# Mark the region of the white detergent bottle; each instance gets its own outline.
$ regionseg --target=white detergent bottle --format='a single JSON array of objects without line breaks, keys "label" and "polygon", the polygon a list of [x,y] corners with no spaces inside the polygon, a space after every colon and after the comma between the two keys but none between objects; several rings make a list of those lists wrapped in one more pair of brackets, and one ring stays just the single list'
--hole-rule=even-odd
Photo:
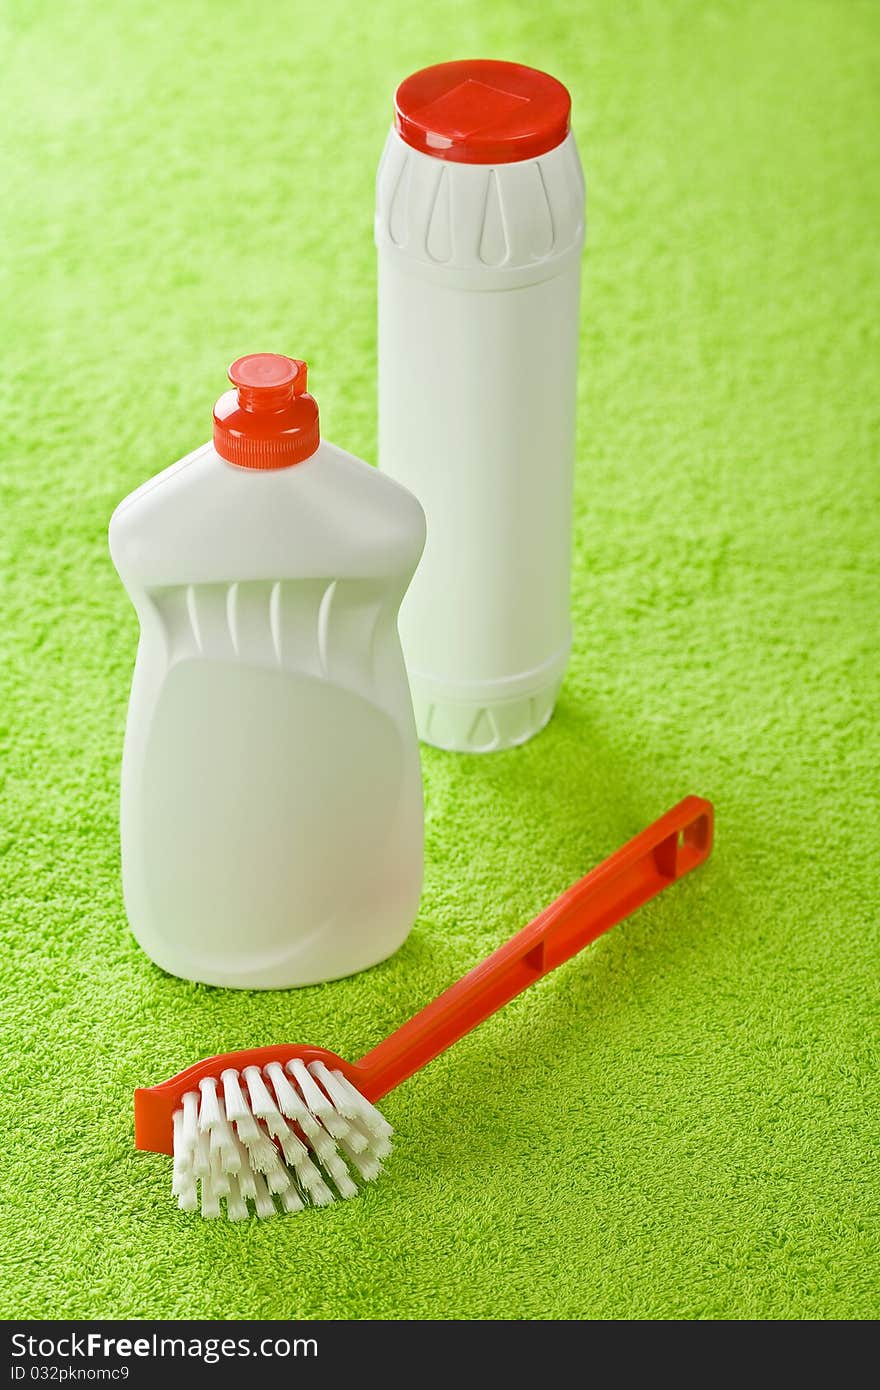
[{"label": "white detergent bottle", "polygon": [[399,607],[423,549],[426,523],[419,503],[402,487],[320,437],[316,400],[306,392],[306,365],[283,356],[261,354],[239,359],[228,371],[234,386],[215,406],[213,439],[136,490],[116,509],[109,528],[112,559],[138,613],[141,631],[129,707],[122,771],[121,832],[124,898],[131,927],[142,948],[162,969],[191,980],[243,989],[299,986],[347,975],[384,959],[404,942],[418,909],[423,866],[423,805],[417,737],[397,626]]},{"label": "white detergent bottle", "polygon": [[408,77],[397,90],[395,127],[389,132],[378,174],[375,229],[379,267],[379,467],[415,492],[427,512],[428,536],[424,557],[401,612],[401,631],[420,736],[439,747],[482,753],[523,743],[548,723],[563,678],[571,642],[569,584],[581,253],[584,239],[584,183],[570,120],[570,94],[554,77],[516,63],[477,60],[439,64]]}]

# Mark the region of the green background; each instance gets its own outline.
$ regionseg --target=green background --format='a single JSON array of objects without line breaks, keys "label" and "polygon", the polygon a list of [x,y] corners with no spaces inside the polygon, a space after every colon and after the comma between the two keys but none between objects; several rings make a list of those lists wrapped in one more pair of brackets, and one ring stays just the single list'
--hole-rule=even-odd
[{"label": "green background", "polygon": [[[785,1318],[877,1315],[876,1159],[878,448],[880,5],[851,0],[727,3],[301,3],[7,4],[3,4],[2,403],[2,997],[8,1037],[1,1088],[5,1227],[1,1312],[7,1316]],[[588,188],[574,564],[575,653],[556,715],[547,732],[521,750],[475,759],[424,750],[428,852],[422,913],[398,957],[358,978],[292,993],[238,994],[177,982],[150,965],[128,934],[120,894],[116,788],[137,622],[107,556],[106,522],[121,496],[205,439],[226,363],[247,350],[280,350],[307,357],[327,438],[375,459],[373,181],[397,79],[421,65],[460,56],[504,56],[549,69],[570,85]],[[716,801],[718,847],[710,864],[542,983],[385,1102],[399,1141],[386,1176],[359,1200],[297,1218],[234,1227],[179,1215],[169,1198],[170,1161],[132,1150],[132,1091],[215,1051],[280,1041],[320,1042],[356,1058],[651,818],[692,790]]]}]

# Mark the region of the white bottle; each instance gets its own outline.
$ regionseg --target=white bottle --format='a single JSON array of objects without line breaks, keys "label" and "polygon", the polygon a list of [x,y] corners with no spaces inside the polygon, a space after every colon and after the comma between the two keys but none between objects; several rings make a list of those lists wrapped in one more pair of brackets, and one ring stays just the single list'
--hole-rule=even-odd
[{"label": "white bottle", "polygon": [[317,403],[306,391],[306,364],[267,353],[239,359],[228,373],[238,390],[225,393],[215,407],[214,439],[139,488],[116,509],[110,524],[111,556],[140,616],[141,632],[130,702],[123,761],[121,812],[123,882],[126,908],[135,937],[157,965],[183,978],[224,986],[263,988],[304,985],[349,974],[382,960],[402,944],[416,915],[422,882],[423,810],[418,745],[397,627],[398,608],[424,546],[424,514],[413,496],[366,464],[319,438]]},{"label": "white bottle", "polygon": [[584,179],[570,126],[570,94],[554,78],[515,63],[475,61],[440,64],[409,77],[396,91],[396,122],[388,137],[378,175],[375,229],[379,263],[379,467],[414,491],[427,511],[428,535],[425,554],[401,612],[401,632],[420,736],[441,747],[477,752],[521,744],[543,727],[551,716],[570,650],[569,587],[580,267],[584,230]]}]

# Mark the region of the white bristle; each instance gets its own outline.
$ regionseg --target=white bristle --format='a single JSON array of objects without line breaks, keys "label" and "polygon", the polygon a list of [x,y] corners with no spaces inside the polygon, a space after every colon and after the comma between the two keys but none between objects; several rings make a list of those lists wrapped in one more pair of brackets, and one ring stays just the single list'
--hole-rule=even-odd
[{"label": "white bristle", "polygon": [[334,1139],[339,1140],[349,1135],[350,1123],[346,1120],[333,1109],[329,1113],[324,1115],[321,1122]]},{"label": "white bristle", "polygon": [[359,1195],[359,1188],[347,1171],[342,1178],[334,1180],[341,1197],[345,1200],[349,1200]]},{"label": "white bristle", "polygon": [[344,1160],[338,1154],[334,1160],[326,1165],[329,1174],[343,1199],[348,1199],[357,1195],[358,1189],[352,1179]]},{"label": "white bristle", "polygon": [[279,1162],[275,1167],[267,1171],[265,1175],[265,1179],[270,1192],[276,1195],[284,1191],[291,1184],[291,1178],[286,1168]]},{"label": "white bristle", "polygon": [[198,1210],[199,1204],[197,1183],[195,1179],[191,1177],[187,1185],[181,1189],[178,1195],[178,1206],[180,1210],[188,1212],[194,1212]]},{"label": "white bristle", "polygon": [[[323,1094],[330,1089],[324,1086],[323,1092],[317,1085],[316,1081],[312,1079],[308,1098],[313,1113],[320,1117],[321,1122],[330,1134],[338,1140],[349,1135],[349,1123],[342,1112],[336,1107],[335,1098],[332,1094]],[[333,1079],[327,1068],[319,1061],[308,1066],[307,1073],[313,1077],[325,1075]],[[298,1081],[301,1075],[298,1070],[297,1075]],[[316,1098],[321,1095],[320,1104]],[[348,1101],[348,1108],[353,1108]],[[337,1087],[340,1095],[341,1090]]]},{"label": "white bristle", "polygon": [[260,1173],[254,1171],[253,1175],[254,1187],[254,1198],[257,1215],[262,1218],[266,1218],[276,1215],[277,1211],[264,1179]]},{"label": "white bristle", "polygon": [[238,1072],[232,1068],[226,1068],[222,1073],[221,1077],[224,1093],[224,1101],[226,1118],[230,1122],[235,1122],[252,1116],[250,1108],[242,1090]]},{"label": "white bristle", "polygon": [[202,1077],[197,1090],[186,1092],[172,1117],[173,1153],[172,1192],[181,1211],[197,1211],[210,1220],[221,1214],[221,1199],[225,1199],[228,1220],[246,1221],[251,1200],[259,1218],[277,1215],[276,1195],[284,1212],[297,1213],[307,1205],[322,1207],[358,1194],[358,1180],[369,1183],[382,1173],[381,1160],[391,1152],[392,1127],[339,1069],[332,1070],[321,1060],[307,1064],[295,1057],[284,1067],[277,1061],[264,1067],[224,1068],[219,1083],[215,1077]]},{"label": "white bristle", "polygon": [[220,1202],[209,1175],[201,1179],[201,1214],[203,1218],[212,1219],[220,1216]]},{"label": "white bristle", "polygon": [[219,1153],[214,1153],[211,1158],[210,1182],[218,1198],[228,1196],[231,1189],[231,1181],[229,1175],[223,1170]]},{"label": "white bristle", "polygon": [[201,1098],[199,1110],[198,1125],[200,1132],[210,1131],[212,1127],[219,1124],[222,1118],[218,1102],[216,1078],[208,1076],[202,1079],[199,1083]]},{"label": "white bristle", "polygon": [[307,1156],[308,1150],[289,1126],[282,1122],[283,1128],[279,1130],[276,1136],[280,1144],[285,1161],[293,1166]]},{"label": "white bristle", "polygon": [[275,1102],[267,1089],[259,1068],[255,1066],[247,1066],[242,1073],[249,1093],[252,1113],[259,1118],[267,1118],[277,1116],[279,1112]]},{"label": "white bristle", "polygon": [[393,1150],[393,1145],[390,1139],[383,1137],[376,1137],[370,1146],[369,1151],[375,1158],[381,1162],[389,1156]]},{"label": "white bristle", "polygon": [[237,1174],[241,1169],[242,1162],[238,1145],[230,1130],[230,1143],[218,1149],[223,1171],[228,1174]]},{"label": "white bristle", "polygon": [[280,1159],[275,1146],[266,1134],[261,1133],[257,1140],[246,1144],[250,1165],[255,1171],[266,1172],[279,1165]]},{"label": "white bristle", "polygon": [[336,1144],[333,1139],[324,1128],[322,1123],[313,1118],[310,1127],[306,1131],[311,1149],[322,1162],[337,1152]]},{"label": "white bristle", "polygon": [[306,1190],[310,1190],[312,1186],[322,1181],[322,1177],[319,1169],[310,1159],[306,1158],[296,1165],[296,1173],[298,1179]]},{"label": "white bristle", "polygon": [[193,1154],[185,1150],[183,1138],[183,1110],[177,1110],[172,1116],[173,1134],[173,1194],[177,1195],[182,1188],[189,1180],[191,1175]]},{"label": "white bristle", "polygon": [[212,1162],[215,1156],[219,1159],[224,1172],[238,1172],[238,1155],[231,1130],[225,1136],[219,1130],[212,1130],[209,1145]]},{"label": "white bristle", "polygon": [[237,1175],[239,1188],[243,1197],[254,1199],[256,1195],[256,1188],[253,1171],[250,1166],[248,1153],[244,1145],[237,1141],[237,1146],[239,1157],[240,1167]]},{"label": "white bristle", "polygon": [[287,1135],[282,1137],[280,1141],[285,1161],[288,1165],[295,1167],[308,1158],[308,1150],[291,1130]]},{"label": "white bristle", "polygon": [[249,1214],[247,1204],[241,1193],[238,1181],[235,1177],[231,1177],[229,1191],[227,1195],[227,1216],[230,1221],[239,1221],[248,1219]]},{"label": "white bristle", "polygon": [[238,1138],[247,1144],[255,1142],[260,1138],[263,1132],[254,1116],[250,1113],[235,1122],[234,1128]]},{"label": "white bristle", "polygon": [[192,1165],[192,1172],[198,1178],[204,1178],[210,1173],[210,1162],[209,1141],[206,1134],[198,1134]]},{"label": "white bristle", "polygon": [[336,1181],[337,1179],[347,1175],[348,1171],[344,1160],[341,1155],[337,1151],[323,1166],[328,1174]]},{"label": "white bristle", "polygon": [[313,1076],[318,1080],[332,1101],[337,1111],[343,1118],[351,1120],[357,1119],[359,1114],[359,1106],[352,1098],[348,1089],[340,1083],[338,1077],[341,1073],[333,1074],[323,1061],[317,1060],[309,1064],[308,1069]]},{"label": "white bristle", "polygon": [[349,1161],[365,1182],[374,1181],[382,1171],[380,1161],[369,1151],[358,1153],[353,1152],[344,1140],[342,1146]]},{"label": "white bristle", "polygon": [[343,1136],[352,1150],[357,1153],[365,1151],[370,1144],[374,1142],[373,1136],[368,1133],[362,1123],[355,1121],[348,1121],[348,1134]]},{"label": "white bristle", "polygon": [[217,1117],[213,1122],[210,1131],[210,1147],[211,1153],[234,1149],[233,1130],[226,1117],[225,1104],[222,1097],[216,1097]]},{"label": "white bristle", "polygon": [[322,1120],[327,1115],[333,1114],[333,1104],[316,1083],[302,1060],[294,1057],[287,1065],[287,1070],[295,1079],[305,1102],[310,1112]]},{"label": "white bristle", "polygon": [[393,1133],[393,1128],[377,1108],[369,1102],[345,1076],[340,1070],[336,1069],[332,1074],[340,1087],[348,1096],[352,1104],[358,1108],[359,1112],[358,1118],[363,1120],[370,1131],[390,1138]]},{"label": "white bristle", "polygon": [[305,1205],[301,1195],[294,1183],[291,1183],[281,1194],[281,1203],[286,1213],[294,1214],[302,1211]]},{"label": "white bristle", "polygon": [[288,1127],[287,1122],[283,1116],[276,1111],[271,1115],[266,1116],[263,1121],[269,1136],[273,1139],[279,1139],[284,1133],[288,1132]]},{"label": "white bristle", "polygon": [[334,1200],[333,1194],[329,1187],[322,1180],[308,1189],[308,1193],[310,1201],[314,1206],[321,1207],[332,1204]]},{"label": "white bristle", "polygon": [[198,1136],[198,1121],[199,1095],[195,1092],[186,1092],[182,1098],[183,1115],[181,1139],[183,1152],[191,1158],[196,1147]]},{"label": "white bristle", "polygon": [[299,1093],[285,1074],[284,1070],[279,1062],[274,1062],[267,1065],[265,1070],[272,1084],[280,1110],[289,1119],[300,1121],[304,1115],[308,1115],[308,1111]]},{"label": "white bristle", "polygon": [[303,1116],[298,1122],[300,1128],[306,1136],[313,1148],[320,1147],[321,1144],[332,1143],[332,1139],[328,1136],[321,1123],[316,1118],[306,1111]]}]

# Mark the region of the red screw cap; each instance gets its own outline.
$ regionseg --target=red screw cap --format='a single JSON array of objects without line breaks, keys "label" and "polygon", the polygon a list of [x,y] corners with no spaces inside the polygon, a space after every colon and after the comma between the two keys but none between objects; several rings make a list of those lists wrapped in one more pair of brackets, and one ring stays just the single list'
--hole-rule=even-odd
[{"label": "red screw cap", "polygon": [[567,90],[558,80],[543,72],[520,64],[491,60],[467,60],[441,64],[422,69],[401,82],[395,95],[395,125],[402,138],[415,149],[437,158],[455,162],[479,164],[499,164],[537,157],[558,146],[567,136],[570,126],[571,99]]},{"label": "red screw cap", "polygon": [[290,466],[307,458],[317,450],[320,440],[318,407],[315,399],[306,391],[307,363],[280,355],[264,353],[240,357],[228,369],[229,379],[236,389],[224,393],[214,407],[213,442],[218,455],[239,467],[255,469],[272,469]]}]

